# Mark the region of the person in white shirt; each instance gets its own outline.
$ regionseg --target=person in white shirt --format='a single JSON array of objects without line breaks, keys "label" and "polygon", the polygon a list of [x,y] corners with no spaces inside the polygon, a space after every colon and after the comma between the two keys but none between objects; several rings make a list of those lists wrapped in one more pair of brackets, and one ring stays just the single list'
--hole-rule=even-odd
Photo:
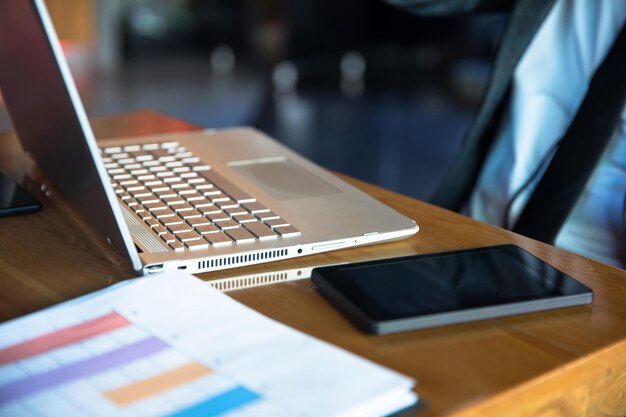
[{"label": "person in white shirt", "polygon": [[[466,152],[456,171],[446,179],[433,198],[434,203],[458,211],[464,205],[471,216],[479,220],[512,229],[525,207],[583,102],[594,74],[608,54],[626,22],[626,0],[561,0],[540,2],[529,0],[520,0],[512,8],[523,28],[530,20],[523,13],[541,14],[525,48],[521,52],[508,78],[495,76],[491,84],[507,83],[508,94],[497,97],[503,102],[500,113],[489,108],[493,91],[488,91],[482,112],[491,112],[478,121],[470,135],[492,136],[475,149],[483,149],[483,157],[475,157],[477,151]],[[622,100],[619,120],[603,153],[552,243],[568,250],[626,269],[626,229],[625,225],[626,181],[626,111]],[[394,2],[420,13],[436,14],[496,8],[498,1],[465,0],[399,0]],[[459,180],[451,177],[475,171],[475,178],[458,187]],[[506,66],[506,60],[496,61],[495,71]],[[481,140],[468,136],[469,147]],[[623,74],[626,78],[626,55]],[[519,36],[513,29],[511,37]],[[477,165],[481,164],[474,170],[468,166]],[[504,41],[500,49],[507,47]]]}]

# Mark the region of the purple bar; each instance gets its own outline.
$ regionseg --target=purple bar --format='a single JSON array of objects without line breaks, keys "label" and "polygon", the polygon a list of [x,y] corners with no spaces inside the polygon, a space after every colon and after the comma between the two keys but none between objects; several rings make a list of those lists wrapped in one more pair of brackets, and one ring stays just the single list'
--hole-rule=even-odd
[{"label": "purple bar", "polygon": [[166,343],[155,337],[150,337],[106,353],[49,371],[20,380],[0,387],[0,405],[49,388],[114,368],[163,350],[170,347]]}]

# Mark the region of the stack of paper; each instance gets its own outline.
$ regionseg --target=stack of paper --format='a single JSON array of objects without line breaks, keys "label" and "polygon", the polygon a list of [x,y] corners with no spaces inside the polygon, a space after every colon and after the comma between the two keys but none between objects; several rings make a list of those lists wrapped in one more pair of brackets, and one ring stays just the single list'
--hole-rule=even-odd
[{"label": "stack of paper", "polygon": [[413,380],[269,319],[235,301],[194,277],[179,272],[128,281],[115,287],[0,325],[0,416],[91,416],[273,416],[384,416],[415,404],[418,397],[411,391]]}]

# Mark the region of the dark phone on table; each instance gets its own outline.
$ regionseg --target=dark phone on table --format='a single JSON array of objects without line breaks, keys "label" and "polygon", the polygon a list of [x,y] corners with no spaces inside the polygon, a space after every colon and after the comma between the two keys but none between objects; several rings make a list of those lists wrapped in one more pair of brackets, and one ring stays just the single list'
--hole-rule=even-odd
[{"label": "dark phone on table", "polygon": [[593,295],[590,289],[529,253],[514,245],[496,246],[442,253],[422,255],[319,268],[313,269],[312,280],[323,294],[360,328],[371,333],[382,334],[451,324],[591,303]]},{"label": "dark phone on table", "polygon": [[42,206],[38,200],[19,185],[1,172],[0,173],[0,216],[5,216],[23,213],[33,212],[39,210]]}]

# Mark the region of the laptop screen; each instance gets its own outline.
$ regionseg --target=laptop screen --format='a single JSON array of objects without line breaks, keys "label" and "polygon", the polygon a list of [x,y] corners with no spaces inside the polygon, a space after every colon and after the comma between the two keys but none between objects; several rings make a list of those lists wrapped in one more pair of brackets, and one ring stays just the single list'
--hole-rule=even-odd
[{"label": "laptop screen", "polygon": [[141,265],[113,191],[109,184],[104,167],[99,157],[95,140],[57,38],[42,0],[0,1],[0,87],[15,129],[24,149],[29,153],[54,186],[78,211],[87,222],[139,270]]}]

